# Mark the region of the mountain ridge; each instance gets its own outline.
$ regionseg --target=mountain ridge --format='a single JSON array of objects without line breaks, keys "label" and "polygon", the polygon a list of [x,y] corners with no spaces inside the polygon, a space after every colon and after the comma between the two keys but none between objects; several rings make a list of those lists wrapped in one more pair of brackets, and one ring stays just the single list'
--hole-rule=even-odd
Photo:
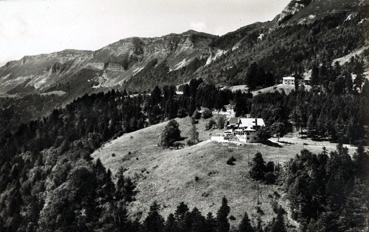
[{"label": "mountain ridge", "polygon": [[[288,75],[302,76],[311,69],[313,63],[331,62],[369,44],[369,19],[369,1],[330,0],[326,1],[316,0],[309,1],[293,0],[280,14],[270,21],[250,24],[221,36],[190,30],[178,34],[173,33],[158,37],[141,38],[137,37],[126,38],[107,45],[95,51],[69,49],[57,52],[32,56],[26,56],[16,61],[11,61],[0,68],[0,97],[19,99],[34,95],[57,98],[60,105],[42,105],[43,112],[36,115],[41,116],[53,109],[61,106],[85,94],[114,89],[125,89],[131,92],[149,91],[156,86],[183,84],[196,77],[218,85],[232,85],[245,84],[249,66],[254,63],[263,68],[263,72],[273,74],[273,81],[278,83],[283,76]],[[281,15],[294,10],[296,2],[303,5],[290,17],[280,21]],[[33,104],[42,104],[40,99]]]},{"label": "mountain ridge", "polygon": [[[315,0],[292,0],[281,13],[271,21],[254,23],[220,36],[190,30],[177,34],[173,33],[158,37],[133,37],[122,39],[94,51],[69,49],[58,52],[24,57],[17,61],[11,61],[0,68],[0,93],[4,95],[11,93],[21,96],[28,94],[39,94],[51,91],[59,90],[67,92],[66,84],[73,85],[77,88],[73,94],[90,92],[102,88],[125,88],[137,91],[152,89],[155,85],[178,84],[185,82],[194,77],[202,77],[205,73],[224,72],[223,76],[214,77],[214,75],[205,75],[205,79],[218,83],[224,83],[240,82],[246,70],[245,66],[236,68],[228,63],[247,66],[252,60],[257,61],[258,56],[266,58],[262,53],[274,46],[273,41],[264,44],[265,48],[258,48],[259,44],[273,33],[277,35],[277,40],[287,39],[292,35],[286,35],[286,39],[281,37],[284,28],[311,25],[317,24],[328,15],[335,18],[337,14],[342,14],[342,18],[346,17],[351,11],[358,11],[357,7],[367,4],[367,1],[332,0],[325,1]],[[78,89],[71,76],[83,76],[87,71],[90,77],[85,79],[85,83],[78,82],[82,85]],[[209,65],[220,59],[228,64],[222,64],[222,69]],[[237,60],[230,61],[229,56],[235,56]],[[227,69],[237,74],[229,75]],[[265,67],[275,72],[273,67]],[[61,70],[65,72],[49,72]],[[241,47],[241,52],[237,51]],[[244,60],[244,56],[249,56]]]}]

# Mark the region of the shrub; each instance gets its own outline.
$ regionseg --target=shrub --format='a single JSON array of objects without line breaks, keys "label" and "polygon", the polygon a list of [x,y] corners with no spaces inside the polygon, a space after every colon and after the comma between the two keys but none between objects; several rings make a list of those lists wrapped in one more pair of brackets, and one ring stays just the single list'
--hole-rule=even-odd
[{"label": "shrub", "polygon": [[266,165],[261,153],[257,153],[253,159],[252,162],[252,167],[249,173],[251,177],[255,180],[258,180],[263,181],[267,184],[275,184],[276,181],[279,174],[278,167],[279,166],[276,167],[274,163],[270,161]]},{"label": "shrub", "polygon": [[274,162],[270,161],[269,161],[266,166],[265,171],[266,172],[274,172],[275,170],[275,166]]},{"label": "shrub", "polygon": [[236,164],[234,163],[236,160],[233,156],[227,160],[227,165],[231,165],[232,166]]},{"label": "shrub", "polygon": [[190,133],[190,137],[188,141],[187,139],[187,145],[191,146],[197,144],[199,141],[199,134],[198,132],[195,124],[192,124],[192,127]]},{"label": "shrub", "polygon": [[182,108],[180,108],[177,113],[177,117],[182,118],[186,117],[187,115],[187,113],[186,109]]},{"label": "shrub", "polygon": [[205,108],[202,113],[202,117],[205,119],[211,118],[212,117],[212,113],[210,109],[206,108]]},{"label": "shrub", "polygon": [[208,130],[213,129],[213,128],[216,124],[216,122],[212,119],[210,120],[209,121],[206,125],[205,129]]},{"label": "shrub", "polygon": [[272,172],[267,172],[264,176],[265,183],[268,184],[274,184],[276,181],[276,175]]},{"label": "shrub", "polygon": [[196,118],[191,117],[191,124],[198,124],[198,120],[194,119]]},{"label": "shrub", "polygon": [[223,129],[225,124],[225,120],[224,117],[218,117],[217,120],[217,128],[219,129]]},{"label": "shrub", "polygon": [[196,110],[195,110],[192,115],[192,118],[197,119],[197,120],[201,118],[201,114]]},{"label": "shrub", "polygon": [[181,139],[180,133],[179,126],[178,122],[174,120],[170,120],[162,132],[160,137],[159,146],[164,147],[169,147],[173,145],[173,143]]},{"label": "shrub", "polygon": [[257,135],[261,142],[262,140],[262,142],[268,140],[271,136],[271,134],[268,128],[262,128],[258,130]]}]

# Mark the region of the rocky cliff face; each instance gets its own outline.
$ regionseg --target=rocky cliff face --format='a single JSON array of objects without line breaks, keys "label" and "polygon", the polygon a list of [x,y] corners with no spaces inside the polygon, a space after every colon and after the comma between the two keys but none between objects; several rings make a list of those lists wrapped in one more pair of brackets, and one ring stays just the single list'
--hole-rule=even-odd
[{"label": "rocky cliff face", "polygon": [[[218,37],[211,35],[193,31],[189,31],[182,34],[171,34],[166,36],[155,38],[130,38],[122,40],[102,48],[96,51],[85,51],[67,50],[60,52],[49,54],[33,56],[27,56],[17,61],[13,61],[0,68],[0,94],[5,95],[16,95],[20,96],[33,93],[39,94],[57,90],[67,91],[72,89],[77,92],[83,89],[89,89],[110,88],[123,85],[131,79],[139,75],[140,73],[149,69],[155,72],[155,68],[166,67],[168,73],[183,69],[196,60],[205,60],[211,56],[213,50],[208,46]],[[75,85],[75,78],[79,79],[79,86]],[[82,78],[85,82],[81,83]]]}]

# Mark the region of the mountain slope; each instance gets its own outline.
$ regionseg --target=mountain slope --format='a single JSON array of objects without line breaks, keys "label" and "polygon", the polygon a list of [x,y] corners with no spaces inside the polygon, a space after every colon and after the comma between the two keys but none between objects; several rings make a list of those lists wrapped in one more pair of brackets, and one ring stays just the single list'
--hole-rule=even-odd
[{"label": "mountain slope", "polygon": [[[80,94],[98,89],[123,87],[133,90],[143,90],[152,89],[155,85],[178,84],[185,82],[194,77],[203,77],[213,82],[227,84],[235,82],[242,82],[248,66],[251,62],[259,62],[278,76],[290,74],[301,68],[308,68],[312,58],[320,57],[329,55],[329,59],[337,58],[345,55],[367,43],[367,33],[368,1],[334,0],[293,0],[283,11],[270,22],[252,24],[220,37],[194,31],[190,31],[180,34],[170,34],[162,37],[152,38],[132,38],[124,39],[95,51],[78,51],[68,50],[61,52],[44,55],[25,57],[18,61],[13,61],[0,68],[0,95],[7,95],[12,94],[18,96],[31,93],[43,93],[51,91],[63,91],[70,94],[76,93]],[[286,68],[286,60],[290,60],[290,65]],[[283,54],[283,59],[274,59]]]},{"label": "mountain slope", "polygon": [[[283,11],[270,22],[254,23],[219,37],[194,31],[188,31],[181,34],[172,34],[155,38],[130,38],[124,39],[95,51],[82,51],[70,50],[49,54],[34,56],[27,56],[17,61],[12,61],[0,68],[0,97],[10,97],[19,99],[25,96],[34,95],[56,98],[57,105],[45,104],[35,108],[43,108],[42,113],[36,113],[29,118],[42,116],[53,108],[61,106],[84,94],[112,89],[127,89],[131,91],[147,91],[157,86],[183,84],[193,78],[202,78],[215,84],[226,85],[244,84],[249,65],[255,62],[266,72],[272,73],[274,82],[279,82],[282,76],[299,74],[300,75],[310,69],[313,63],[329,63],[369,44],[369,0],[293,0]],[[43,104],[38,100],[30,104]]]},{"label": "mountain slope", "polygon": [[[324,145],[329,151],[335,150],[337,144],[326,142],[317,143],[310,140],[299,140],[295,138],[281,138],[287,141],[280,149],[259,144],[251,144],[239,147],[216,144],[209,140],[212,134],[220,133],[222,130],[205,130],[205,125],[210,120],[200,120],[196,126],[199,133],[200,143],[190,147],[186,146],[182,149],[163,149],[157,146],[159,136],[167,122],[151,126],[122,136],[105,144],[91,155],[94,159],[98,159],[115,174],[122,167],[125,171],[125,175],[131,176],[137,184],[137,201],[130,206],[131,214],[135,217],[144,217],[153,201],[156,201],[163,206],[161,213],[165,216],[175,211],[176,206],[183,201],[191,207],[196,207],[203,213],[211,212],[215,214],[219,207],[220,200],[223,196],[227,197],[232,210],[231,214],[236,218],[231,224],[238,224],[246,210],[255,220],[260,215],[256,212],[259,206],[264,213],[261,217],[265,223],[269,221],[274,217],[272,202],[278,202],[286,207],[285,199],[276,197],[275,192],[283,196],[283,192],[280,187],[260,184],[260,194],[258,194],[258,184],[250,178],[248,172],[250,168],[249,163],[257,152],[261,152],[266,161],[273,161],[277,163],[284,163],[295,157],[299,150],[305,148],[315,152],[321,152]],[[188,137],[190,133],[191,123],[190,117],[182,119],[177,119],[183,137]],[[236,160],[234,167],[225,163],[232,155]],[[348,146],[351,153],[356,149],[352,146]],[[257,204],[257,196],[262,203]],[[293,219],[289,223],[295,224]]]},{"label": "mountain slope", "polygon": [[[276,76],[276,80],[286,75],[301,74],[306,70],[310,69],[313,62],[329,62],[337,58],[348,54],[355,50],[367,45],[369,36],[368,32],[369,24],[366,18],[369,18],[368,1],[331,0],[327,1],[313,0],[315,1],[303,1],[297,0],[291,2],[281,14],[272,21],[258,28],[266,27],[247,41],[241,40],[234,49],[230,50],[227,55],[207,67],[200,70],[196,76],[213,80],[218,83],[231,84],[239,84],[245,82],[245,78],[248,68],[251,63],[256,62],[267,71],[271,71]],[[231,34],[223,36],[220,40],[230,36]],[[233,41],[231,36],[227,41]],[[299,4],[297,8],[295,4]]]},{"label": "mountain slope", "polygon": [[191,31],[181,34],[171,34],[166,36],[155,38],[130,38],[122,40],[102,48],[94,52],[90,51],[83,51],[67,50],[55,53],[35,56],[27,56],[18,61],[9,62],[4,66],[0,68],[0,95],[13,94],[20,96],[33,93],[39,94],[57,90],[67,92],[71,94],[78,92],[80,94],[100,88],[107,88],[116,87],[124,84],[127,80],[147,71],[162,72],[162,68],[167,73],[173,72],[191,65],[196,62],[200,62],[204,63],[210,54],[209,45],[217,36]]}]

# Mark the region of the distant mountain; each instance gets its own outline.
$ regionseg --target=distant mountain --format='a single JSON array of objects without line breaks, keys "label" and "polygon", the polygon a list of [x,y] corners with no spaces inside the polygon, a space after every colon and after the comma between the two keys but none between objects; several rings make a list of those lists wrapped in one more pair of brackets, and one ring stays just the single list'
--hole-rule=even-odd
[{"label": "distant mountain", "polygon": [[149,73],[153,71],[157,73],[165,74],[177,71],[185,67],[194,70],[203,65],[211,54],[210,44],[217,38],[217,36],[191,31],[180,34],[172,34],[156,38],[132,38],[124,39],[95,51],[85,51],[67,50],[56,53],[32,56],[27,56],[17,61],[9,62],[0,69],[0,94],[16,95],[21,96],[34,93],[41,94],[53,93],[64,94],[82,94],[95,89],[116,87],[124,85],[130,82],[130,80],[139,77],[141,73]]},{"label": "distant mountain", "polygon": [[222,36],[216,36],[194,31],[188,31],[181,34],[170,34],[165,36],[153,38],[126,38],[95,51],[85,51],[69,50],[48,54],[33,56],[27,56],[17,61],[12,61],[0,68],[0,97],[22,97],[32,94],[59,97],[70,101],[83,94],[115,88],[136,91],[148,90],[157,85],[174,84],[181,84],[193,78],[202,78],[213,83],[226,85],[243,84],[249,65],[254,62],[258,63],[264,70],[273,73],[277,82],[283,75],[301,74],[310,69],[313,62],[329,62],[368,45],[369,31],[369,0],[292,0],[284,10],[271,21],[251,24]]}]

